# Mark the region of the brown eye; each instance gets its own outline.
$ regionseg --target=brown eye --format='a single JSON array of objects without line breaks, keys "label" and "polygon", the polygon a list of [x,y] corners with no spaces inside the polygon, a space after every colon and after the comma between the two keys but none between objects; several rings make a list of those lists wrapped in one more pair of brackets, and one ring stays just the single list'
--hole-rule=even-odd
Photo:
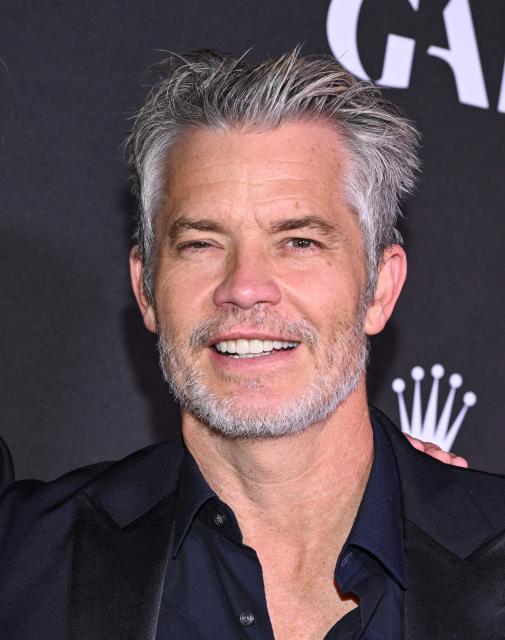
[{"label": "brown eye", "polygon": [[317,248],[317,243],[313,240],[308,239],[304,238],[293,238],[289,240],[289,244],[295,249],[301,250],[312,249]]},{"label": "brown eye", "polygon": [[180,251],[188,250],[191,251],[200,251],[206,249],[211,246],[209,243],[202,241],[194,241],[192,242],[183,244],[179,248]]},{"label": "brown eye", "polygon": [[198,241],[190,244],[190,246],[192,249],[196,249],[198,250],[206,248],[209,246],[211,246],[207,243],[202,241]]}]

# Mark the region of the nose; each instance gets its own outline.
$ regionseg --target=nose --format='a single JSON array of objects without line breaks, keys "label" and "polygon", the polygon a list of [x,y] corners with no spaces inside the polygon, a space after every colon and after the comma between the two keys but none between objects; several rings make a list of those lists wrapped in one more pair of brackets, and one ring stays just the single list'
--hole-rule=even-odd
[{"label": "nose", "polygon": [[281,291],[273,276],[272,269],[267,258],[257,251],[248,250],[235,254],[228,265],[223,279],[214,292],[214,304],[219,307],[230,305],[246,310],[252,308],[258,304],[277,305],[281,299]]}]

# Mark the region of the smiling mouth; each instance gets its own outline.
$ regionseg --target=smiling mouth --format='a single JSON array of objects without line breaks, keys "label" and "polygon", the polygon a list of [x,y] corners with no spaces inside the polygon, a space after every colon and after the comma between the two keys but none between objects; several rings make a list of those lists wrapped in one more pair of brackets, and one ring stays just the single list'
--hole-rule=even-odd
[{"label": "smiling mouth", "polygon": [[240,338],[235,340],[229,340],[221,341],[213,345],[214,349],[223,356],[240,359],[245,358],[251,358],[264,357],[280,351],[289,351],[294,349],[299,346],[300,342],[253,339],[244,339]]}]

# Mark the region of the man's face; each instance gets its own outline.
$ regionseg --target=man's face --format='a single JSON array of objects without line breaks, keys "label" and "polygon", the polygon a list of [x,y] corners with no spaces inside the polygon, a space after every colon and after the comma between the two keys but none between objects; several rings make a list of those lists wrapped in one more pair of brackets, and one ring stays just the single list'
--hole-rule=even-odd
[{"label": "man's face", "polygon": [[363,295],[366,278],[362,236],[356,217],[343,198],[342,176],[347,164],[344,148],[336,133],[323,123],[290,123],[270,131],[226,132],[204,129],[190,132],[176,142],[170,155],[166,199],[155,223],[156,253],[154,281],[155,310],[162,366],[185,409],[228,435],[278,435],[297,432],[326,417],[347,397],[361,379],[366,357]]}]

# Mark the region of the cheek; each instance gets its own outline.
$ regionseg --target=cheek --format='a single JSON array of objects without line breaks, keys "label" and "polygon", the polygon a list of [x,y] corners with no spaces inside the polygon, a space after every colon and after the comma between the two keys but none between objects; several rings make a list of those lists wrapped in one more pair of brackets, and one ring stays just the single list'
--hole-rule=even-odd
[{"label": "cheek", "polygon": [[284,274],[284,281],[289,297],[295,300],[306,312],[309,317],[313,315],[322,316],[330,322],[335,318],[354,314],[359,305],[363,285],[359,270],[353,270],[348,262],[338,265],[334,262],[325,260],[324,264],[315,265],[313,269],[308,269],[301,272],[293,272]]},{"label": "cheek", "polygon": [[175,269],[160,269],[157,276],[155,290],[156,310],[159,323],[163,325],[168,326],[178,334],[188,332],[184,329],[192,328],[205,317],[212,313],[212,284],[208,274],[194,273],[192,269],[177,268]]}]

